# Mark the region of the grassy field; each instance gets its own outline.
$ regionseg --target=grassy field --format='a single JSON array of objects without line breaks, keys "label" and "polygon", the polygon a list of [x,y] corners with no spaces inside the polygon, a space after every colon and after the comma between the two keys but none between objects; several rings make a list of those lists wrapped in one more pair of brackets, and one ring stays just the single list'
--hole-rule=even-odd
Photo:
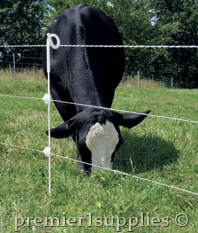
[{"label": "grassy field", "polygon": [[[98,171],[89,176],[77,169],[76,162],[52,156],[51,166],[52,178],[52,201],[50,209],[48,194],[48,158],[42,153],[6,146],[0,144],[0,232],[89,232],[198,232],[198,196],[155,184],[135,178],[105,171]],[[125,142],[115,156],[114,169],[141,177],[198,193],[198,124],[157,118],[148,116],[142,123],[130,130],[121,127],[121,132]],[[0,97],[0,142],[30,148],[42,151],[48,144],[48,139],[44,132],[47,128],[47,105],[41,100],[34,100],[4,97]],[[113,108],[131,111],[143,111],[148,109],[152,110],[151,114],[180,118],[198,121],[198,104],[197,100],[198,90],[186,90],[162,88],[138,88],[127,85],[123,87],[119,86],[116,91]],[[7,95],[25,96],[42,98],[47,91],[47,83],[42,73],[17,73],[17,90],[14,89],[13,75],[8,70],[7,74],[0,72],[0,94]],[[70,157],[76,159],[76,149],[72,138],[58,140],[52,139],[52,153]],[[51,126],[54,127],[63,122],[52,102],[51,107]]]}]

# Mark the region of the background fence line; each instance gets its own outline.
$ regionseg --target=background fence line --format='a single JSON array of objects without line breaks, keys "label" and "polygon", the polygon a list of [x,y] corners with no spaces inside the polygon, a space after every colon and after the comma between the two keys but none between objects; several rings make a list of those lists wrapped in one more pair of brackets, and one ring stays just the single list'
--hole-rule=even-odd
[{"label": "background fence line", "polygon": [[[23,65],[36,66],[40,66],[41,68],[42,64],[42,59],[37,57],[31,57],[17,56],[14,52],[12,55],[2,54],[0,54],[0,62],[1,66],[3,64],[13,64],[15,63],[17,65]],[[40,61],[40,63],[32,62],[33,63],[29,62],[21,62],[19,61],[24,59],[36,60]],[[4,58],[10,58],[9,60]],[[14,56],[14,60],[13,58]]]},{"label": "background fence line", "polygon": [[[157,75],[153,73],[147,74],[141,71],[135,72],[131,70],[125,70],[123,74],[121,82],[122,86],[127,85],[124,83],[129,82],[133,86],[137,86],[141,89],[141,82],[147,82],[145,81],[151,82],[149,85],[149,82],[146,86],[152,87],[159,86],[164,88],[168,87],[175,88],[173,87],[180,88],[181,88],[181,81],[180,79],[176,80],[175,79],[168,76],[161,75]],[[15,90],[17,86],[16,71],[23,70],[30,70],[34,69],[34,70],[42,68],[42,63],[32,62],[34,63],[28,62],[22,62],[21,60],[25,59],[29,59],[41,61],[43,59],[34,57],[28,57],[18,56],[18,60],[17,57],[14,52],[13,55],[1,55],[0,53],[0,69],[13,68],[15,85]],[[194,85],[191,81],[190,85],[190,89],[194,88]],[[10,57],[9,61],[4,59],[6,57]]]},{"label": "background fence line", "polygon": [[[129,82],[129,84],[133,86],[138,86],[136,87],[141,88],[141,86],[152,87],[156,87],[154,86],[160,87],[158,86],[165,88],[182,88],[182,83],[181,79],[177,79],[177,80],[168,76],[160,75],[156,75],[153,73],[147,74],[143,72],[139,71],[136,72],[128,70],[125,70],[122,79],[122,86],[127,85],[127,82]],[[190,82],[190,89],[195,88],[195,84],[192,83],[194,82]],[[143,86],[142,84],[143,81]],[[151,83],[146,83],[149,82]]]}]

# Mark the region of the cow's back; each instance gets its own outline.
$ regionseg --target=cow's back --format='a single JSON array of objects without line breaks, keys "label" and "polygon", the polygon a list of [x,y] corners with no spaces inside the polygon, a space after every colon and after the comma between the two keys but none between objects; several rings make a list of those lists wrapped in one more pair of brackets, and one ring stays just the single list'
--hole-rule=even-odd
[{"label": "cow's back", "polygon": [[[115,89],[119,83],[122,77],[124,66],[124,52],[123,48],[74,48],[62,47],[57,50],[51,50],[51,79],[59,83],[60,92],[64,92],[64,87],[68,91],[71,97],[72,101],[87,104],[102,105],[106,107],[111,107]],[[111,18],[105,15],[102,11],[84,4],[80,4],[76,7],[68,9],[58,16],[50,25],[47,33],[53,33],[58,35],[60,39],[61,45],[121,45],[122,43],[121,37]],[[99,99],[98,101],[94,94],[96,91]],[[45,61],[44,62],[44,71],[46,66]],[[86,95],[90,92],[90,96]],[[45,49],[43,51],[45,54]]]}]

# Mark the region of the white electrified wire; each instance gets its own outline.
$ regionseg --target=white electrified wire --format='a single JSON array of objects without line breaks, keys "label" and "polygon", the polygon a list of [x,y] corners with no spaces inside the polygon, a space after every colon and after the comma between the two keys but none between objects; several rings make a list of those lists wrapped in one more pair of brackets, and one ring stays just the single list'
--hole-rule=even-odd
[{"label": "white electrified wire", "polygon": [[[80,163],[93,166],[101,169],[109,171],[123,175],[131,177],[145,181],[155,184],[167,187],[173,189],[174,189],[188,193],[198,196],[198,193],[197,193],[183,189],[170,185],[169,185],[155,181],[150,180],[145,178],[140,177],[126,173],[120,171],[107,168],[102,167],[98,165],[96,165],[81,161],[67,157],[65,157],[55,154],[51,153],[51,155],[65,159],[76,162],[80,162]],[[18,148],[23,149],[34,151],[41,153],[43,153],[43,151],[27,148],[19,146],[11,145],[13,144],[4,143],[0,142],[0,144],[6,146],[10,146]]]},{"label": "white electrified wire", "polygon": [[[196,45],[61,45],[58,47],[78,47],[99,48],[198,48],[198,46]],[[4,48],[21,47],[46,47],[46,45],[0,45],[0,48]]]},{"label": "white electrified wire", "polygon": [[38,100],[42,100],[42,98],[29,97],[19,96],[5,95],[0,95],[0,97],[7,97],[16,98],[29,99]]},{"label": "white electrified wire", "polygon": [[103,107],[98,106],[88,105],[76,103],[63,101],[56,100],[52,100],[53,102],[57,102],[69,104],[82,106],[96,108],[101,109],[114,111],[118,111],[127,113],[131,113],[136,114],[148,116],[160,118],[167,119],[175,120],[180,121],[193,123],[197,123],[198,125],[198,121],[188,120],[177,118],[162,116],[149,114],[137,112],[127,111],[125,110],[115,109]]},{"label": "white electrified wire", "polygon": [[[56,102],[69,104],[73,105],[77,105],[87,107],[102,109],[106,110],[122,112],[126,113],[130,113],[142,115],[153,117],[165,119],[180,121],[192,123],[194,123],[198,124],[198,121],[189,120],[178,118],[169,117],[156,115],[149,114],[136,112],[129,111],[118,109],[107,108],[105,107],[91,105],[87,105],[78,103],[63,101],[56,100],[52,100],[50,101]],[[44,100],[41,98],[27,97],[17,96],[1,95],[0,96],[1,97],[10,97],[21,98],[40,100]]]},{"label": "white electrified wire", "polygon": [[6,143],[4,143],[0,142],[1,145],[15,147],[21,149],[29,150],[37,152],[42,152],[42,151],[29,148],[19,146]]},{"label": "white electrified wire", "polygon": [[82,47],[95,48],[99,47],[97,48],[198,48],[198,46],[196,45],[188,45],[190,46],[186,45],[158,45],[160,46],[154,45],[60,45],[60,47]]}]

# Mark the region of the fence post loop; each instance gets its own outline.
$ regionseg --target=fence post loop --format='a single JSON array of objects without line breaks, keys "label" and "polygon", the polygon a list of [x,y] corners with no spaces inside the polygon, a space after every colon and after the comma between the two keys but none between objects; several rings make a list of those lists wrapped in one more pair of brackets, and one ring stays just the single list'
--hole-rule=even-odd
[{"label": "fence post loop", "polygon": [[[58,49],[60,46],[60,41],[59,37],[55,34],[53,34],[47,33],[47,37],[49,41],[50,46],[54,49]],[[56,40],[57,44],[55,45],[52,40],[53,36]]]},{"label": "fence post loop", "polygon": [[[50,46],[54,49],[58,49],[60,45],[60,41],[59,37],[55,34],[53,34],[47,33],[47,73],[50,73]],[[55,46],[52,40],[52,37],[56,38],[57,43]],[[49,81],[48,82],[49,84]]]}]

